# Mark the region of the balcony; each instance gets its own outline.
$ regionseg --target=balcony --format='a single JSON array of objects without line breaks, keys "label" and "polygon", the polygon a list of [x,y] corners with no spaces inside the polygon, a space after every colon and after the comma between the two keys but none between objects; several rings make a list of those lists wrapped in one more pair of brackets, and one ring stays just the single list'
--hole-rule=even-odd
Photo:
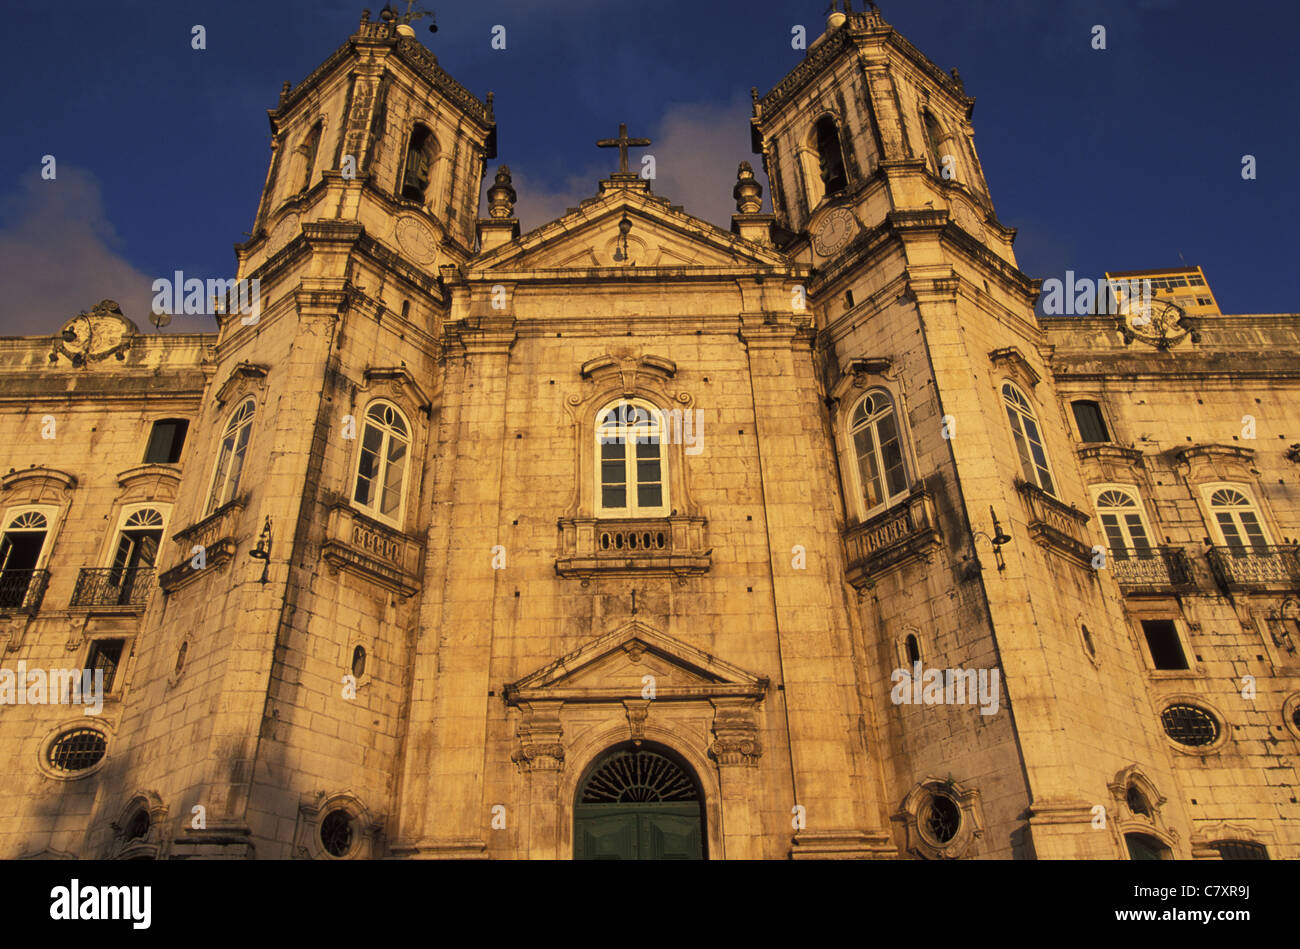
[{"label": "balcony", "polygon": [[39,610],[49,579],[49,570],[33,570],[7,569],[0,571],[0,612],[34,614]]},{"label": "balcony", "polygon": [[1037,486],[1016,477],[1014,484],[1022,499],[1028,518],[1028,527],[1031,538],[1040,545],[1061,554],[1079,564],[1091,568],[1092,558],[1091,546],[1085,538],[1084,531],[1089,519],[1089,515],[1059,500]]},{"label": "balcony", "polygon": [[73,609],[102,609],[117,612],[138,612],[143,609],[153,588],[154,568],[81,568],[70,604]]},{"label": "balcony", "polygon": [[1300,553],[1295,545],[1283,546],[1214,546],[1207,549],[1207,556],[1218,583],[1227,592],[1300,592]]},{"label": "balcony", "polygon": [[326,526],[326,538],[320,553],[334,574],[341,569],[362,577],[404,597],[408,597],[419,591],[419,574],[423,547],[403,533],[358,512],[346,502],[338,502],[330,510]]},{"label": "balcony", "polygon": [[1184,550],[1178,547],[1159,547],[1140,549],[1110,548],[1108,562],[1124,595],[1163,594],[1191,592],[1196,589],[1195,579],[1190,562]]},{"label": "balcony", "polygon": [[[237,544],[235,532],[246,502],[244,498],[236,498],[173,536],[174,541],[179,545],[182,559],[178,564],[160,575],[159,584],[165,593],[169,594],[189,583],[201,573],[211,568],[220,568],[233,558]],[[202,548],[202,558],[196,556],[195,548]]]},{"label": "balcony", "polygon": [[684,581],[684,577],[706,573],[711,567],[711,548],[705,548],[706,518],[677,515],[668,517],[624,519],[568,518],[557,521],[561,536],[561,550],[555,566],[558,576],[582,578],[585,586],[593,576],[613,575],[675,576]]},{"label": "balcony", "polygon": [[846,575],[851,585],[860,590],[871,586],[875,576],[896,565],[913,559],[926,559],[941,543],[932,495],[928,491],[918,490],[896,506],[845,531],[843,535],[844,552],[847,568]]}]

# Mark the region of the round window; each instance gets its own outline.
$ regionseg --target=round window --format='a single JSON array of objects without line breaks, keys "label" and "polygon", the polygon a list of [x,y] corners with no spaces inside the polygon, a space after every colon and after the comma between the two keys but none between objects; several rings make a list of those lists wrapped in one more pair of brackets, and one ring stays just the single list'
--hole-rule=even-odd
[{"label": "round window", "polygon": [[328,814],[322,821],[320,827],[320,835],[322,844],[327,853],[335,857],[344,857],[349,851],[352,844],[353,833],[351,817],[346,810],[336,809]]},{"label": "round window", "polygon": [[942,794],[934,794],[921,815],[921,824],[928,836],[941,844],[946,844],[956,836],[960,824],[961,816],[959,807],[952,799]]},{"label": "round window", "polygon": [[1220,733],[1219,724],[1215,717],[1205,710],[1197,706],[1186,704],[1176,704],[1168,707],[1162,712],[1161,721],[1168,736],[1175,741],[1186,746],[1197,747],[1213,744],[1218,738]]},{"label": "round window", "polygon": [[97,764],[104,758],[106,751],[106,740],[103,734],[92,728],[78,728],[66,732],[58,737],[50,746],[48,753],[48,764],[58,772],[71,773],[85,770]]}]

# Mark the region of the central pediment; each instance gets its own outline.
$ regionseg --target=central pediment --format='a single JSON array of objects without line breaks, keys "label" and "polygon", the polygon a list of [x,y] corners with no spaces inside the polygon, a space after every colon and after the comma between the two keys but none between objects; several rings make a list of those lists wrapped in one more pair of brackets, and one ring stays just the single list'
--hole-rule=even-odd
[{"label": "central pediment", "polygon": [[791,261],[773,249],[742,238],[681,210],[643,187],[611,187],[560,218],[480,255],[465,267],[471,276],[588,271],[606,270],[626,275],[629,271],[715,273],[789,268]]},{"label": "central pediment", "polygon": [[757,699],[766,694],[768,678],[756,676],[638,622],[634,621],[590,643],[505,687],[505,699],[509,705],[536,701],[605,702],[644,698],[648,682],[652,682],[657,701],[730,697]]}]

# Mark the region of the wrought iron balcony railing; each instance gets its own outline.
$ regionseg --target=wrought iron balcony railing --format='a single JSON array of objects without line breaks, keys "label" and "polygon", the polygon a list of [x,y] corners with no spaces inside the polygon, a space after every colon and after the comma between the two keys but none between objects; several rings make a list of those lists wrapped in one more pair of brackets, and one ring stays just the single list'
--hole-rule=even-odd
[{"label": "wrought iron balcony railing", "polygon": [[1109,564],[1123,592],[1130,594],[1149,592],[1155,593],[1184,592],[1195,588],[1195,579],[1190,562],[1184,550],[1179,547],[1156,547],[1139,549],[1111,548],[1109,552]]},{"label": "wrought iron balcony railing", "polygon": [[34,570],[6,569],[0,571],[0,610],[16,612],[35,613],[40,607],[49,579],[49,570]]},{"label": "wrought iron balcony railing", "polygon": [[1207,549],[1207,557],[1219,583],[1227,591],[1257,591],[1280,592],[1286,590],[1300,591],[1300,553],[1295,545],[1283,546],[1215,546]]},{"label": "wrought iron balcony railing", "polygon": [[140,609],[144,606],[152,589],[155,572],[152,567],[142,568],[81,568],[70,604],[72,608],[117,607]]}]

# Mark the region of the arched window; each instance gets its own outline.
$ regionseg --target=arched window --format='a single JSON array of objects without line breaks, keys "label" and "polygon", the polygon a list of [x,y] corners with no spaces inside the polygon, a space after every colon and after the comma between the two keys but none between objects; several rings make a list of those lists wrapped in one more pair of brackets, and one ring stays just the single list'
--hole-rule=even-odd
[{"label": "arched window", "polygon": [[815,208],[828,196],[843,191],[847,186],[847,178],[837,122],[829,115],[824,115],[815,122],[797,148],[810,208]]},{"label": "arched window", "polygon": [[1149,835],[1130,833],[1124,835],[1130,859],[1135,860],[1173,860],[1172,852],[1162,841]]},{"label": "arched window", "polygon": [[1114,559],[1125,560],[1131,557],[1146,558],[1153,556],[1152,547],[1142,514],[1141,506],[1132,494],[1122,489],[1106,489],[1097,496],[1096,509]]},{"label": "arched window", "polygon": [[302,160],[301,171],[301,179],[297,184],[297,191],[305,191],[311,183],[323,130],[323,121],[319,121],[312,126],[299,147],[300,155]]},{"label": "arched window", "polygon": [[863,507],[863,516],[902,497],[909,490],[896,414],[892,400],[885,390],[871,390],[857,403],[850,417],[850,434],[856,459]]},{"label": "arched window", "polygon": [[909,633],[906,638],[905,643],[905,652],[908,664],[913,665],[921,661],[920,653],[919,642],[915,634]]},{"label": "arched window", "polygon": [[1004,403],[1024,477],[1027,482],[1036,485],[1049,494],[1056,495],[1043,442],[1033,410],[1027,398],[1014,384],[1007,382],[1002,387]]},{"label": "arched window", "polygon": [[1228,487],[1214,489],[1210,496],[1209,505],[1224,543],[1229,547],[1244,553],[1247,547],[1266,552],[1270,544],[1269,538],[1252,502],[1242,491]]},{"label": "arched window", "polygon": [[427,126],[418,123],[414,126],[409,140],[400,190],[401,197],[420,202],[425,202],[432,176],[434,164],[438,156],[438,148],[436,140]]},{"label": "arched window", "polygon": [[237,495],[255,410],[255,401],[250,396],[231,415],[225,429],[214,474],[210,499],[207,509],[208,514],[234,499]]},{"label": "arched window", "polygon": [[116,592],[115,600],[118,605],[127,605],[147,596],[163,533],[164,518],[161,512],[153,508],[139,508],[128,513],[122,522],[107,579],[109,589]]},{"label": "arched window", "polygon": [[663,442],[664,426],[661,412],[650,403],[639,400],[621,400],[597,413],[596,430],[597,484],[597,515],[608,517],[635,517],[662,516],[668,513],[668,475]]},{"label": "arched window", "polygon": [[833,118],[827,115],[820,118],[814,125],[815,145],[819,163],[819,172],[825,194],[832,195],[844,190],[847,186],[847,179],[843,154],[837,125]]},{"label": "arched window", "polygon": [[1267,848],[1263,845],[1252,841],[1240,840],[1218,840],[1210,843],[1210,847],[1218,852],[1222,860],[1269,860]]},{"label": "arched window", "polygon": [[[942,159],[946,153],[947,137],[936,117],[926,109],[922,114],[926,142],[928,150],[935,173],[941,175],[943,167]],[[957,158],[953,155],[954,164]]]},{"label": "arched window", "polygon": [[353,499],[356,504],[381,518],[400,526],[403,513],[404,485],[410,441],[410,431],[405,417],[395,406],[386,402],[375,402],[367,409],[358,459]]},{"label": "arched window", "polygon": [[50,524],[50,514],[37,510],[26,510],[16,514],[7,515],[3,535],[0,539],[0,609],[18,609],[23,607],[31,590],[43,591],[43,586],[33,584],[42,565]]}]

